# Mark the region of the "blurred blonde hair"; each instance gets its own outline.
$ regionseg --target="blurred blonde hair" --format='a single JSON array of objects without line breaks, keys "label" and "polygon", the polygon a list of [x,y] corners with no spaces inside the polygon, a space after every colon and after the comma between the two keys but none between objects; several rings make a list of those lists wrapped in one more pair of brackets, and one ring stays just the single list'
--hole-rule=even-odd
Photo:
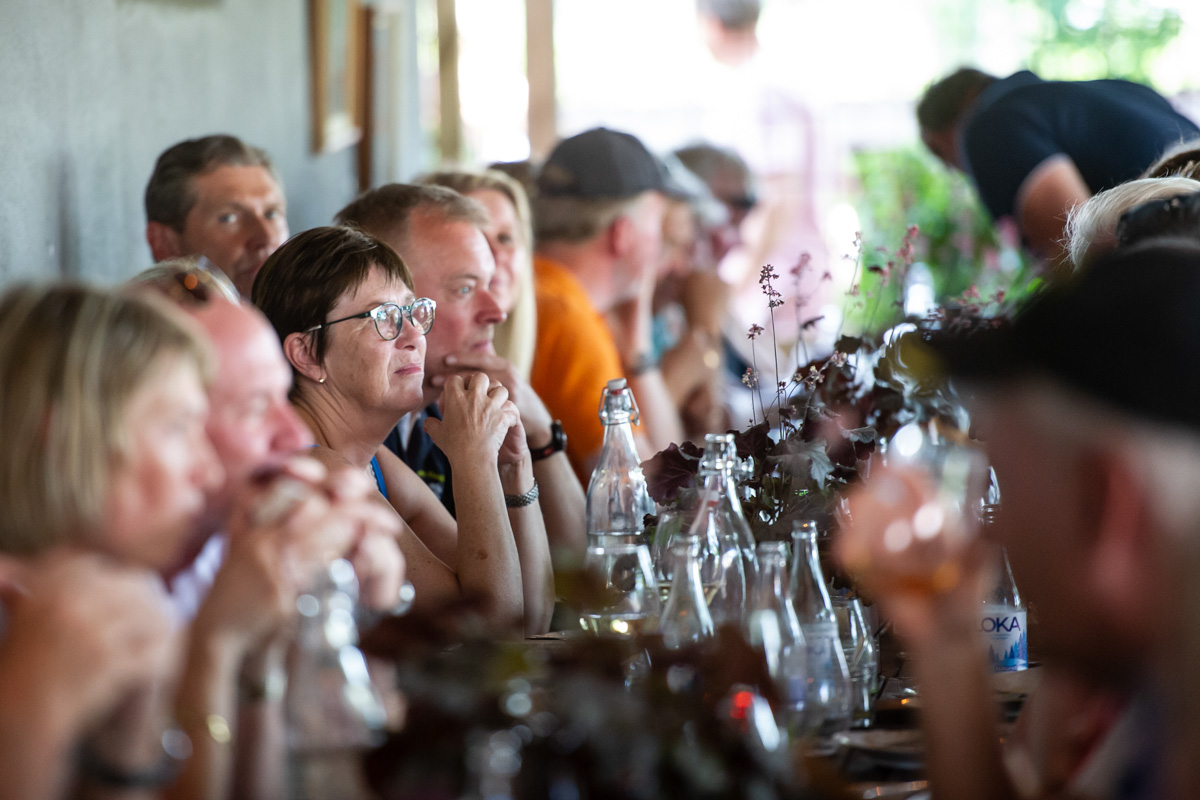
[{"label": "blurred blonde hair", "polygon": [[20,285],[0,296],[0,442],[0,551],[29,556],[67,541],[80,541],[99,526],[105,512],[111,470],[130,454],[126,410],[133,396],[175,358],[192,359],[207,382],[213,366],[206,343],[160,298],[61,284],[48,286]]},{"label": "blurred blonde hair", "polygon": [[1117,225],[1123,213],[1142,203],[1200,191],[1200,182],[1189,178],[1176,176],[1172,177],[1138,178],[1099,193],[1071,209],[1066,223],[1064,241],[1072,266],[1076,270],[1083,269],[1101,255],[1117,247]]},{"label": "blurred blonde hair", "polygon": [[488,169],[483,171],[447,170],[431,173],[418,178],[418,183],[446,187],[466,196],[476,191],[491,190],[502,194],[513,204],[519,236],[523,239],[525,258],[517,266],[515,303],[505,322],[496,327],[494,343],[497,353],[509,360],[523,377],[528,379],[531,370],[536,344],[536,302],[532,266],[533,238],[531,210],[526,192],[520,183],[508,175],[497,170]]}]

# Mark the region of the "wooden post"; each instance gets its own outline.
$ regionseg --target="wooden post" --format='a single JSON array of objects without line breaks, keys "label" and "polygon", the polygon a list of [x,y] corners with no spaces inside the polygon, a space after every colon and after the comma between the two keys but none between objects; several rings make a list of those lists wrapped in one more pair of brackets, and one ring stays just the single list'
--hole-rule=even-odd
[{"label": "wooden post", "polygon": [[377,55],[375,45],[375,8],[368,6],[362,6],[359,11],[360,40],[362,44],[360,60],[361,65],[360,78],[358,85],[362,135],[359,141],[357,155],[357,167],[358,189],[360,193],[371,188],[376,144],[376,79],[375,62]]},{"label": "wooden post", "polygon": [[529,89],[528,122],[532,158],[538,161],[546,157],[558,141],[553,19],[553,0],[526,0],[526,35],[527,77]]},{"label": "wooden post", "polygon": [[463,146],[461,109],[459,89],[459,50],[455,0],[437,0],[440,91],[440,122],[439,143],[442,162],[456,163],[462,160]]}]

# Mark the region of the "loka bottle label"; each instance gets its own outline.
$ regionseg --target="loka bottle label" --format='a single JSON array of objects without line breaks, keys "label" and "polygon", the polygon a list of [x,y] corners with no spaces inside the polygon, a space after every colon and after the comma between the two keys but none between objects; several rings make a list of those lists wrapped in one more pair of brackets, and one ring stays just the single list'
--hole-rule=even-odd
[{"label": "loka bottle label", "polygon": [[1003,605],[985,604],[980,619],[980,630],[985,639],[988,649],[993,672],[1021,671],[1028,668],[1028,648],[1026,630],[1026,612],[1022,609]]},{"label": "loka bottle label", "polygon": [[835,622],[816,622],[802,625],[802,630],[810,661],[816,669],[830,669],[834,662],[834,647],[840,647],[839,633]]}]

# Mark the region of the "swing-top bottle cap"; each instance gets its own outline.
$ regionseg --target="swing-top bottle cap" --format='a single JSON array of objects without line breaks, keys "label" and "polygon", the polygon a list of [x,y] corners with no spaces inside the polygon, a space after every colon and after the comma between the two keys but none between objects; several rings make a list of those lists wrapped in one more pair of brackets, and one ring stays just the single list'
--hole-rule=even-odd
[{"label": "swing-top bottle cap", "polygon": [[640,417],[635,399],[624,378],[617,378],[607,381],[602,394],[599,410],[599,415],[602,422],[606,426],[627,423],[638,424]]}]

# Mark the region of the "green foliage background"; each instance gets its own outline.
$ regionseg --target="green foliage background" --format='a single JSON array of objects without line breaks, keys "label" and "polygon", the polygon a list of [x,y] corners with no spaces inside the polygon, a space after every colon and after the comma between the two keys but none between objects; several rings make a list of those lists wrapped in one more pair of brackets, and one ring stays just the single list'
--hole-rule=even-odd
[{"label": "green foliage background", "polygon": [[1144,83],[1152,83],[1153,62],[1180,32],[1182,25],[1180,14],[1177,9],[1160,7],[1145,0],[1008,0],[1015,6],[1031,11],[1039,20],[1039,34],[1027,59],[1031,69],[1046,78],[1077,80],[1117,77]]}]

